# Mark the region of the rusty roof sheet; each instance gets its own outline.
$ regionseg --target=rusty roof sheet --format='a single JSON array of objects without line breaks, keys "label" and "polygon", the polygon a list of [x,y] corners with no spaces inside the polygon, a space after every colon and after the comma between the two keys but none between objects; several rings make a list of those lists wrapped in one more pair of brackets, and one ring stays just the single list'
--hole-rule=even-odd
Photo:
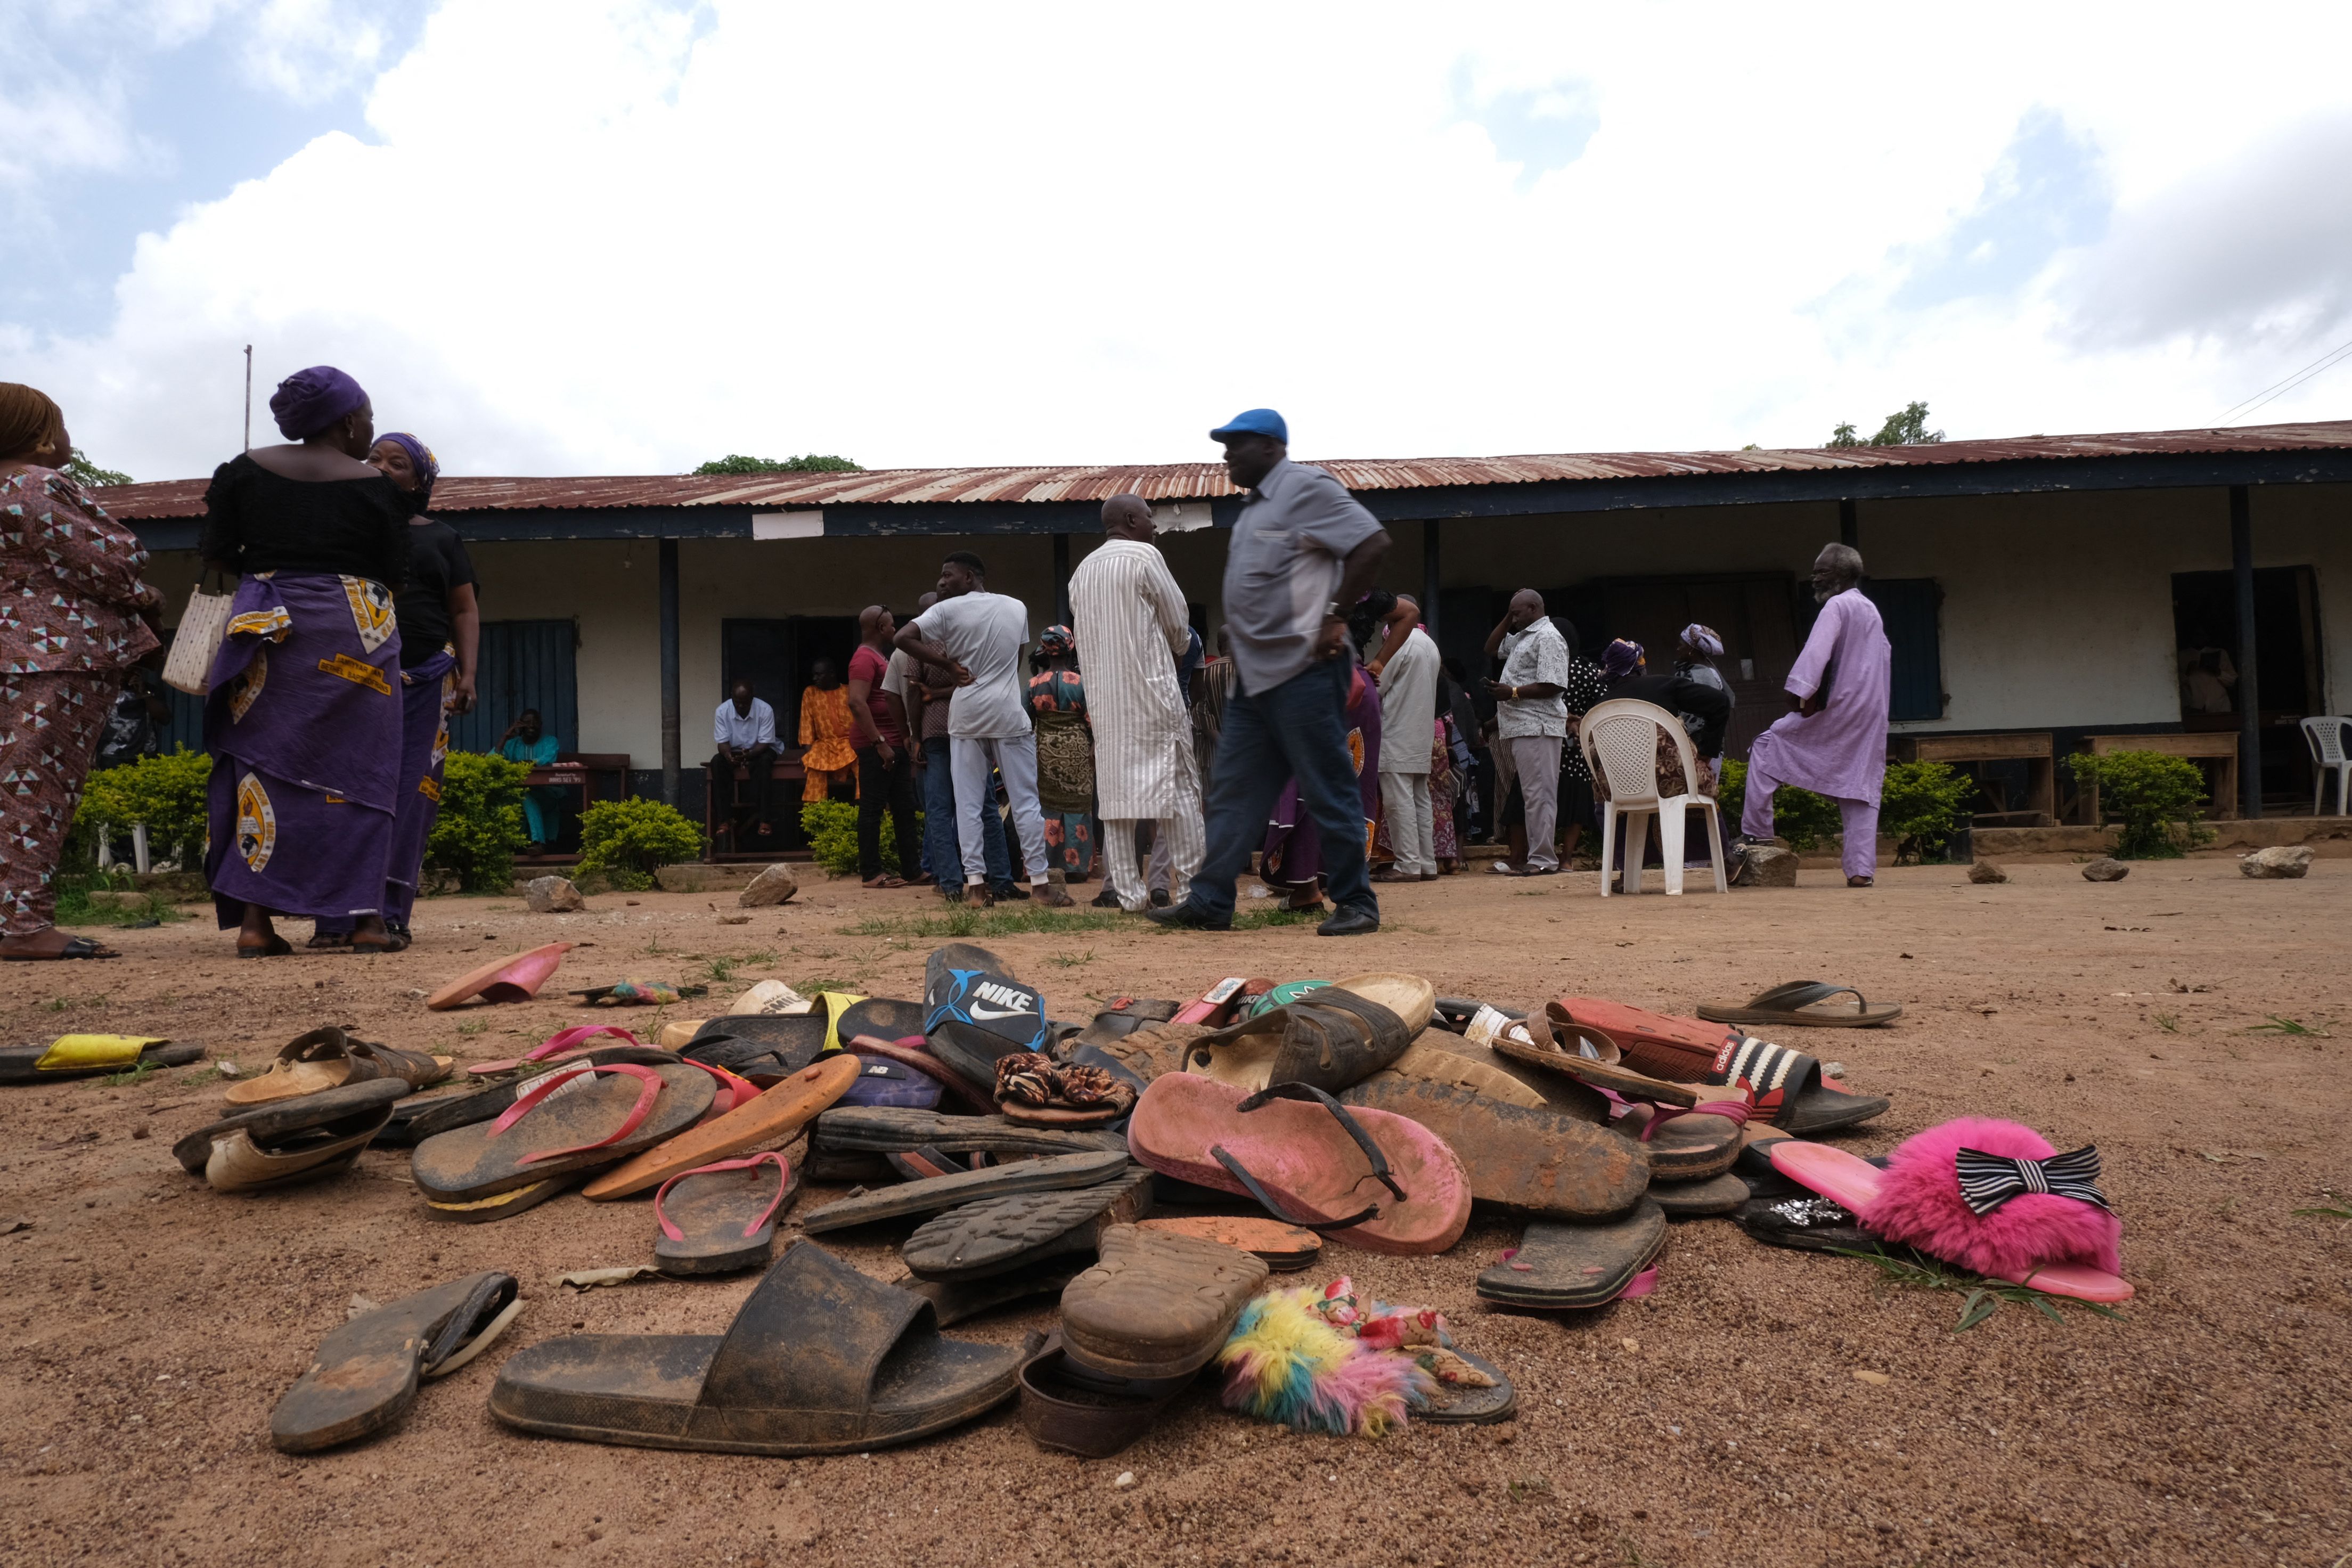
[{"label": "rusty roof sheet", "polygon": [[[914,504],[1097,502],[1129,490],[1152,500],[1201,500],[1236,493],[1219,462],[1163,465],[1009,467],[701,477],[444,478],[435,489],[435,512],[718,506],[788,510],[851,503]],[[1355,491],[1563,481],[1852,469],[2165,454],[2206,454],[2352,448],[2352,420],[2287,425],[2097,435],[2044,436],[1893,447],[1314,460]],[[201,516],[206,480],[197,479],[110,487],[104,497],[110,513],[132,521]]]}]

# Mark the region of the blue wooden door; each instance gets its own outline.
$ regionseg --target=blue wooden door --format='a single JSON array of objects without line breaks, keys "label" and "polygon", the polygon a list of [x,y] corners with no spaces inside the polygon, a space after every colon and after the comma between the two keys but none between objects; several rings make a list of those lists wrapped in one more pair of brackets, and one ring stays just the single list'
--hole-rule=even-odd
[{"label": "blue wooden door", "polygon": [[1944,717],[1945,704],[1940,666],[1939,614],[1943,593],[1934,579],[1866,579],[1862,590],[1879,609],[1891,650],[1890,721],[1935,720]]},{"label": "blue wooden door", "polygon": [[477,679],[478,700],[474,711],[452,721],[452,749],[478,752],[494,751],[510,721],[527,708],[538,710],[546,732],[555,736],[562,752],[580,750],[576,671],[576,623],[570,619],[487,622],[481,626]]}]

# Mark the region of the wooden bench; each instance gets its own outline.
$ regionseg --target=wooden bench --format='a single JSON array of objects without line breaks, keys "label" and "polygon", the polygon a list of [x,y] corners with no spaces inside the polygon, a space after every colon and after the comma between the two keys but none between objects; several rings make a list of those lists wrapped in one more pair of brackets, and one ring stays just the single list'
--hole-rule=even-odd
[{"label": "wooden bench", "polygon": [[1890,736],[1889,753],[1895,761],[1958,763],[2021,761],[2027,764],[2028,780],[2024,810],[1975,814],[1971,820],[1977,824],[2032,826],[2055,826],[2055,773],[2053,732],[2028,732],[1954,734],[1937,732]]},{"label": "wooden bench", "polygon": [[[2091,753],[2096,756],[2131,751],[2150,752],[2213,764],[2207,816],[2226,821],[2239,817],[2239,740],[2235,732],[2191,732],[2089,735],[2084,740]],[[2095,782],[2085,780],[2080,791],[2084,821],[2093,826],[2101,823]]]}]

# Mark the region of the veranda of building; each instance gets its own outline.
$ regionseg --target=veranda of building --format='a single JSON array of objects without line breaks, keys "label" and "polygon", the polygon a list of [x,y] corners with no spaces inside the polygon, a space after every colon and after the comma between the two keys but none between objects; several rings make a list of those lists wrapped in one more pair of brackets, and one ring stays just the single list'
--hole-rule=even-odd
[{"label": "veranda of building", "polygon": [[[2352,623],[2352,420],[2305,425],[1868,447],[1324,462],[1391,531],[1383,584],[1418,597],[1444,650],[1481,675],[1480,646],[1512,589],[1538,587],[1591,647],[1630,636],[1662,661],[1691,619],[1719,630],[1739,701],[1732,753],[1785,707],[1778,689],[1812,612],[1804,576],[1822,544],[1840,538],[1861,548],[1895,650],[1895,735],[2049,735],[2062,759],[2090,735],[2212,731],[2240,738],[2242,812],[2309,811],[2310,777],[2298,719],[2342,711],[2352,689],[2352,646],[2328,634]],[[489,749],[521,707],[538,707],[567,751],[626,759],[631,786],[701,817],[711,710],[740,675],[774,706],[788,742],[814,659],[846,660],[859,608],[878,602],[908,616],[950,550],[974,550],[988,562],[990,586],[1029,604],[1033,630],[1066,616],[1067,574],[1100,539],[1100,501],[1129,489],[1152,501],[1166,554],[1204,633],[1217,626],[1225,531],[1241,501],[1218,464],[1140,467],[988,468],[713,478],[443,479],[433,509],[467,538],[478,569],[485,630],[480,707],[454,731],[459,749]],[[105,501],[155,552],[151,574],[176,612],[197,579],[203,480],[110,489]],[[2240,678],[2232,714],[2183,714],[2179,650],[2207,644],[2230,650]],[[2032,805],[2017,768],[1994,763],[1984,807]],[[170,738],[201,744],[194,701],[182,700]]]}]

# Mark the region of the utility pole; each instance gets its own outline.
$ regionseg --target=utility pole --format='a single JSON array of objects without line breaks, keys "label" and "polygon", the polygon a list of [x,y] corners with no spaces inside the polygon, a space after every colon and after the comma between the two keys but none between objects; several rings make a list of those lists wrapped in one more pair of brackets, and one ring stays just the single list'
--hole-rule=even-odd
[{"label": "utility pole", "polygon": [[252,345],[248,343],[244,350],[246,362],[245,379],[244,450],[250,451],[250,424],[252,381]]}]

